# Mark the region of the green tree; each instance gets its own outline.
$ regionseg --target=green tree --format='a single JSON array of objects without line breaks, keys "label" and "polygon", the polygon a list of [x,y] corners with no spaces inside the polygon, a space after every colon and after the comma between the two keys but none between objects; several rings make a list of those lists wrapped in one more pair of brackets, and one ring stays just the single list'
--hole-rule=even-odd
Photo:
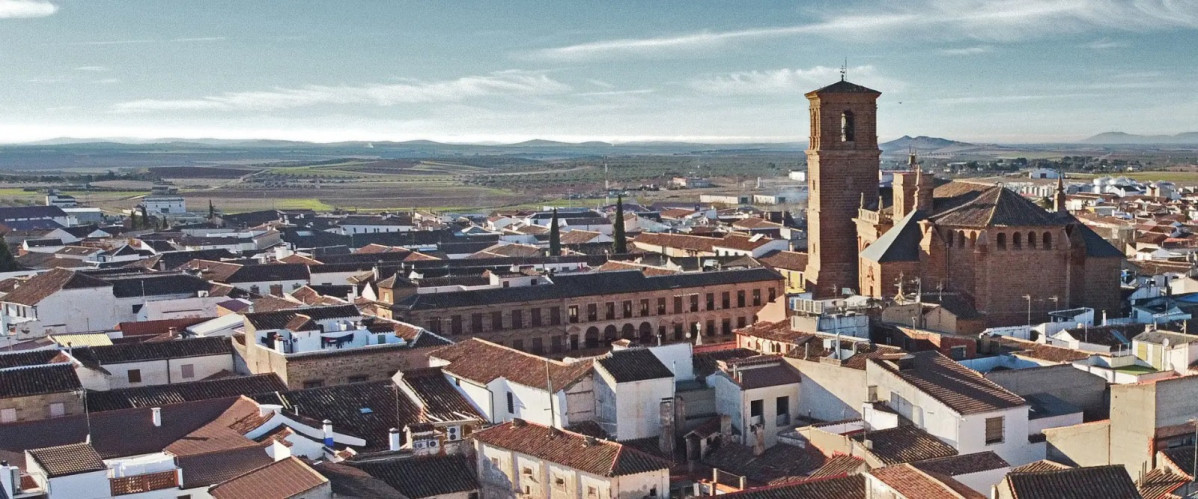
[{"label": "green tree", "polygon": [[620,254],[627,253],[626,243],[624,215],[622,203],[622,196],[618,196],[613,231],[613,249],[615,253]]},{"label": "green tree", "polygon": [[554,207],[551,221],[549,237],[549,256],[561,256],[561,250],[560,231],[558,219],[557,209]]},{"label": "green tree", "polygon": [[214,205],[211,199],[209,201],[208,218],[210,219],[214,219],[216,215],[216,213]]},{"label": "green tree", "polygon": [[7,243],[2,243],[0,246],[0,272],[10,272],[24,269],[23,267],[17,263]]}]

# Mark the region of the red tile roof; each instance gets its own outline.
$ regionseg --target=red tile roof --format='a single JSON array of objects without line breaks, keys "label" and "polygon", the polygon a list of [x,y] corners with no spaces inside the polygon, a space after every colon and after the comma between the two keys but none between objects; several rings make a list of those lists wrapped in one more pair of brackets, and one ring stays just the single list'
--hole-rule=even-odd
[{"label": "red tile roof", "polygon": [[[917,469],[908,463],[871,470],[870,474],[906,498],[933,499],[986,499],[982,494],[962,486],[956,481],[946,477],[934,477]],[[950,486],[947,481],[956,482],[954,486]]]},{"label": "red tile roof", "polygon": [[528,455],[591,474],[608,477],[614,477],[669,469],[669,463],[665,461],[616,442],[595,439],[579,434],[526,422],[522,420],[515,420],[474,433],[472,437],[484,444]]},{"label": "red tile roof", "polygon": [[506,378],[508,381],[535,388],[545,388],[547,384],[546,375],[546,365],[555,390],[563,389],[578,381],[591,372],[592,362],[588,360],[570,363],[548,359],[476,338],[472,338],[434,351],[429,356],[450,362],[441,368],[451,375],[479,383],[486,384],[500,377]]},{"label": "red tile roof", "polygon": [[217,499],[261,499],[294,497],[329,483],[326,478],[295,457],[288,457],[228,480],[210,489],[211,495]]},{"label": "red tile roof", "polygon": [[1026,405],[1026,401],[1021,397],[982,376],[977,372],[949,359],[937,351],[927,351],[910,354],[910,368],[900,368],[901,361],[891,360],[871,359],[870,362],[892,373],[960,414],[971,414],[995,411]]}]

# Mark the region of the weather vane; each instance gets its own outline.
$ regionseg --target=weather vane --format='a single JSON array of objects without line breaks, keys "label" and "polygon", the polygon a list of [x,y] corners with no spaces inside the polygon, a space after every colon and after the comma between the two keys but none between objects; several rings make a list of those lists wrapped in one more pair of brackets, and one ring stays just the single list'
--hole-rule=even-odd
[{"label": "weather vane", "polygon": [[841,78],[842,82],[846,80],[847,70],[847,57],[846,57],[842,66],[840,70]]}]

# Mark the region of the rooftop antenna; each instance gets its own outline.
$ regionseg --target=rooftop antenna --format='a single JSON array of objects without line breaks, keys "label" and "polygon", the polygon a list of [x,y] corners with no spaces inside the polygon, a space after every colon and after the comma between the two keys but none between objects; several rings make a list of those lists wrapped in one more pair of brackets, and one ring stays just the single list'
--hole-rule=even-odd
[{"label": "rooftop antenna", "polygon": [[844,61],[840,70],[841,77],[841,81],[845,81],[846,80],[847,70],[847,57],[845,57]]}]

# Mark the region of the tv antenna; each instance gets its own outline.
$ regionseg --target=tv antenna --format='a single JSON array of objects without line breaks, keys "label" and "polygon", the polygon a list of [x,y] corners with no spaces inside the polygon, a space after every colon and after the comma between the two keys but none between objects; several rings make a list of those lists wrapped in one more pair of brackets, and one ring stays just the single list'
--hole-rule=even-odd
[{"label": "tv antenna", "polygon": [[840,69],[841,81],[845,81],[846,80],[847,70],[847,57],[846,57]]}]

